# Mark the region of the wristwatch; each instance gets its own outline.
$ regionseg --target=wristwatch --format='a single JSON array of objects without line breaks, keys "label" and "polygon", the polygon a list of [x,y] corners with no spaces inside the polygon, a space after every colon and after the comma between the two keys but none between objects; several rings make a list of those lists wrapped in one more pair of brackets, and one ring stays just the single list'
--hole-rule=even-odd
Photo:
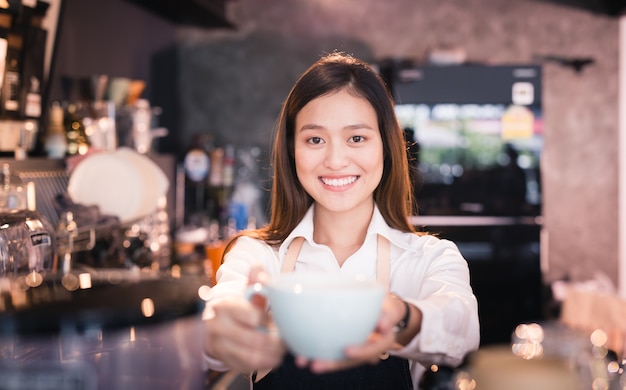
[{"label": "wristwatch", "polygon": [[395,297],[399,299],[400,299],[402,303],[403,303],[405,308],[405,312],[403,318],[395,325],[394,329],[395,333],[398,333],[402,331],[407,328],[410,320],[410,315],[411,313],[409,304],[398,296]]}]

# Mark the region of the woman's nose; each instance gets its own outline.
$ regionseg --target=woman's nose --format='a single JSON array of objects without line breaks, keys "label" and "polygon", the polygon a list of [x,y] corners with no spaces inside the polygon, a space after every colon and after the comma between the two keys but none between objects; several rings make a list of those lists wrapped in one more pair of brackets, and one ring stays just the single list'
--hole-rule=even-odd
[{"label": "woman's nose", "polygon": [[343,168],[348,165],[349,159],[349,152],[347,146],[340,143],[330,143],[327,149],[327,153],[325,161],[327,167],[333,169],[339,169]]}]

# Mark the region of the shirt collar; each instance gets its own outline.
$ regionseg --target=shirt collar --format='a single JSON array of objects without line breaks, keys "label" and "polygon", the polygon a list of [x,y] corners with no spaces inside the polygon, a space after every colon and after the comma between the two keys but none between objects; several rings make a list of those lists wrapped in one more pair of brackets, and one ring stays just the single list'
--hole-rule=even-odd
[{"label": "shirt collar", "polygon": [[[374,208],[373,215],[368,227],[367,234],[368,238],[373,235],[381,235],[388,239],[393,244],[402,247],[402,241],[397,233],[400,233],[389,226],[384,219],[377,205],[375,203]],[[314,203],[309,208],[300,222],[292,231],[280,246],[279,253],[284,254],[294,238],[301,236],[311,243],[313,242],[313,233],[314,229],[313,225]]]},{"label": "shirt collar", "polygon": [[375,203],[374,211],[367,232],[368,236],[371,235],[381,235],[391,241],[392,241],[393,237],[393,230],[386,222],[379,209]]},{"label": "shirt collar", "polygon": [[313,232],[314,228],[313,225],[314,203],[309,208],[300,222],[292,231],[280,246],[280,253],[286,252],[286,250],[295,237],[301,236],[305,238],[308,242],[313,242]]}]

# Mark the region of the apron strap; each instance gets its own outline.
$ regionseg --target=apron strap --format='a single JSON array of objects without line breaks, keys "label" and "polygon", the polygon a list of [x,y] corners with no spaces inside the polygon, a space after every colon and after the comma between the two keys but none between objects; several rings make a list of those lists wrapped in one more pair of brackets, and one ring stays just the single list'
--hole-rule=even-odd
[{"label": "apron strap", "polygon": [[376,277],[378,282],[382,285],[389,291],[390,279],[390,244],[388,239],[383,236],[379,234],[377,238],[377,264]]},{"label": "apron strap", "polygon": [[284,262],[281,269],[281,273],[291,272],[294,270],[296,261],[304,241],[304,237],[300,236],[294,238],[292,242],[288,247]]}]

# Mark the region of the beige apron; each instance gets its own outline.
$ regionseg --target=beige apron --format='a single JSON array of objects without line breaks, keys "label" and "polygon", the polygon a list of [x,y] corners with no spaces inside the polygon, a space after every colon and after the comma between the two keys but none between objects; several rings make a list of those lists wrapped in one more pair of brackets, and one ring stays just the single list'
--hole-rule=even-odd
[{"label": "beige apron", "polygon": [[[378,235],[377,242],[377,268],[376,273],[377,281],[388,289],[389,289],[390,272],[390,244],[388,240],[381,235]],[[281,269],[281,273],[293,272],[295,268],[295,264],[305,239],[304,237],[298,235],[289,246]],[[268,374],[271,370],[261,370],[256,373],[255,382],[259,381]],[[382,356],[382,358],[387,358],[387,356]]]}]

